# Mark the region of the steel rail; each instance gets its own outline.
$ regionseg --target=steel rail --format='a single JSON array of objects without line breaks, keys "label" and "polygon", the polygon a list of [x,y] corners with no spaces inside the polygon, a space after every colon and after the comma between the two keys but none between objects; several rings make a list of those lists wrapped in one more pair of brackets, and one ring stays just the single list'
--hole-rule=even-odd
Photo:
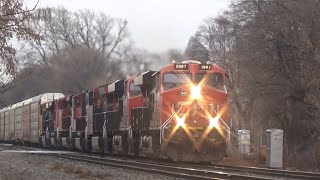
[{"label": "steel rail", "polygon": [[231,174],[229,173],[216,171],[181,167],[173,165],[168,165],[151,163],[134,161],[118,159],[112,159],[94,156],[79,154],[69,153],[71,154],[44,154],[50,156],[79,161],[114,167],[128,169],[132,170],[145,172],[158,174],[188,179],[201,179],[205,180],[210,179],[233,179],[237,180],[250,179],[256,179],[258,180],[263,179],[267,179],[255,176],[236,174]]},{"label": "steel rail", "polygon": [[[267,178],[276,179],[274,178],[289,179],[301,179],[320,180],[320,173],[314,172],[295,171],[289,170],[274,169],[255,167],[238,166],[228,165],[215,164],[209,165],[205,165],[190,163],[179,163],[165,162],[161,161],[163,162],[159,162],[159,164],[167,164],[174,165],[181,167],[197,168],[200,169],[216,171],[238,174],[256,176]],[[142,162],[146,161],[150,161],[148,160],[142,160]]]},{"label": "steel rail", "polygon": [[[287,170],[273,169],[254,167],[237,166],[227,165],[214,164],[210,165],[190,164],[186,163],[175,163],[163,161],[157,161],[145,159],[135,158],[127,159],[121,158],[107,158],[100,155],[94,154],[90,155],[78,152],[69,152],[61,154],[54,153],[56,151],[51,149],[47,149],[53,153],[37,153],[36,151],[32,151],[33,154],[45,155],[50,156],[59,157],[65,159],[80,161],[97,164],[115,167],[128,169],[145,172],[167,175],[168,176],[184,178],[189,179],[312,179],[310,180],[320,179],[320,173],[311,172],[293,171]],[[22,146],[17,146],[13,149],[35,150],[40,148],[34,148]]]},{"label": "steel rail", "polygon": [[302,179],[315,180],[319,180],[320,178],[320,173],[312,172],[294,171],[290,170],[274,169],[265,168],[253,167],[237,166],[227,165],[213,164],[209,166],[208,165],[209,169],[211,169],[223,171],[238,172],[243,172],[260,175],[268,176],[272,177],[276,177],[292,179]]}]

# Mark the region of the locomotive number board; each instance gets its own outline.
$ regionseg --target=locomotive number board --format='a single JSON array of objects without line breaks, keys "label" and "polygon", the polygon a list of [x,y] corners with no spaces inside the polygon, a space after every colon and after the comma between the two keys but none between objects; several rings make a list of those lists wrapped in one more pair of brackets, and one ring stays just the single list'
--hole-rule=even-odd
[{"label": "locomotive number board", "polygon": [[177,70],[187,70],[188,68],[188,64],[174,64],[174,69]]},{"label": "locomotive number board", "polygon": [[213,65],[207,64],[201,64],[200,66],[200,70],[211,70],[212,66]]}]

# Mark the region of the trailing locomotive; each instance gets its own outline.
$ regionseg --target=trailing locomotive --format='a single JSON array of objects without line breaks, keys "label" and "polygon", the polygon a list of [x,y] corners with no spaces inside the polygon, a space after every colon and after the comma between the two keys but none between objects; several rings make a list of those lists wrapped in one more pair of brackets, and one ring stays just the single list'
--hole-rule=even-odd
[{"label": "trailing locomotive", "polygon": [[226,149],[226,141],[229,135],[228,126],[226,121],[226,115],[228,95],[225,86],[225,72],[217,66],[209,63],[205,64],[192,60],[188,60],[181,63],[173,63],[156,71],[149,71],[123,79],[69,96],[64,96],[59,93],[47,93],[0,110],[0,140],[27,143],[35,143],[45,146],[52,146],[58,148],[77,149],[81,151],[92,152],[90,151],[139,156],[145,156],[155,158],[167,157],[175,161],[215,161],[224,157]]}]

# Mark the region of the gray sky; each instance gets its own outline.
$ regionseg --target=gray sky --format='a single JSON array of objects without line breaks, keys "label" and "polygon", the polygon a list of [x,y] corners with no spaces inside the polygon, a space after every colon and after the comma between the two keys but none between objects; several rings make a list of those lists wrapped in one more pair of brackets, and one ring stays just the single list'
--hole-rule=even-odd
[{"label": "gray sky", "polygon": [[[87,9],[102,12],[112,17],[117,17],[126,19],[128,22],[128,28],[132,38],[137,46],[153,52],[160,52],[172,48],[184,49],[188,41],[189,37],[195,33],[200,23],[207,17],[216,15],[224,10],[228,7],[230,0],[40,0],[39,7],[53,7],[62,6],[70,10],[75,11],[79,9]],[[29,5],[34,4],[38,0],[29,0]]]}]

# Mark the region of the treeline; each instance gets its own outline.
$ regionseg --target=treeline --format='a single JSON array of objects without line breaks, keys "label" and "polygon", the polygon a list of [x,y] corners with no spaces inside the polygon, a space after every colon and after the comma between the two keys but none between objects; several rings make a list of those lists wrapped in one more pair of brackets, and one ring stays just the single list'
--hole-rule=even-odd
[{"label": "treeline", "polygon": [[128,57],[131,46],[130,39],[128,35],[127,24],[125,20],[109,17],[104,14],[100,14],[89,11],[85,11],[71,12],[62,8],[49,8],[47,9],[38,9],[33,18],[28,20],[26,23],[39,37],[38,39],[26,39],[20,42],[19,52],[16,55],[16,61],[15,66],[17,73],[22,79],[16,79],[11,90],[6,92],[7,101],[13,102],[45,92],[62,92],[66,94],[71,94],[106,82],[107,80],[119,78],[123,76],[121,67],[118,63]]},{"label": "treeline", "polygon": [[136,48],[131,38],[127,26],[128,22],[123,19],[111,17],[103,13],[98,13],[87,10],[81,10],[76,12],[72,12],[62,8],[46,8],[35,11],[23,20],[22,26],[28,27],[27,38],[19,39],[18,46],[15,52],[9,55],[14,56],[14,60],[9,61],[4,58],[2,62],[4,68],[2,72],[8,74],[2,77],[5,81],[1,87],[0,103],[2,107],[45,92],[61,92],[65,94],[70,94],[77,93],[83,90],[95,87],[132,74],[144,71],[151,68],[156,69],[161,65],[168,63],[171,56],[175,55],[175,50],[170,50],[163,54],[159,54],[151,53],[143,49]]},{"label": "treeline", "polygon": [[[200,26],[195,34],[191,37],[186,50],[186,55],[193,59],[199,59],[203,61],[212,60],[226,69],[229,76],[229,82],[228,86],[230,97],[230,112],[232,124],[235,130],[244,128],[252,130],[253,143],[259,143],[259,134],[263,134],[266,128],[279,128],[285,131],[285,145],[289,152],[289,165],[296,165],[307,164],[311,167],[319,166],[319,150],[317,146],[320,135],[320,77],[320,1],[316,0],[301,1],[297,0],[238,0],[232,2],[229,9],[219,16],[207,18]],[[307,154],[307,157],[300,157]]]}]

